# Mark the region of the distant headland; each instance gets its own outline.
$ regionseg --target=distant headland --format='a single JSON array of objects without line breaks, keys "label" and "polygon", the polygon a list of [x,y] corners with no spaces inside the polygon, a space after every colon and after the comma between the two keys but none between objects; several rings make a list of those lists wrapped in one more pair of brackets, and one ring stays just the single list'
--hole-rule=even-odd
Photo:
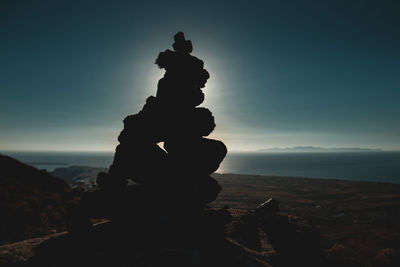
[{"label": "distant headland", "polygon": [[291,152],[289,153],[298,152],[381,152],[385,151],[385,150],[378,148],[374,149],[370,148],[350,147],[327,147],[307,146],[294,146],[296,147],[292,147],[278,148],[280,147],[270,148],[260,149],[254,152]]}]

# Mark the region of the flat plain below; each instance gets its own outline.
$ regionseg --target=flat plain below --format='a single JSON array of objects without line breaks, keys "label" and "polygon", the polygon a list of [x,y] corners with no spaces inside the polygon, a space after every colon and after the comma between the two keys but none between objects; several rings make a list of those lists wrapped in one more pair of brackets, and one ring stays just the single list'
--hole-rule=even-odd
[{"label": "flat plain below", "polygon": [[213,177],[222,185],[223,189],[219,195],[217,200],[213,202],[213,206],[219,207],[227,205],[233,208],[247,210],[255,209],[259,204],[272,197],[278,200],[280,204],[280,210],[303,217],[311,221],[319,231],[321,236],[321,247],[334,258],[336,254],[345,254],[356,262],[363,261],[367,258],[392,257],[398,258],[400,254],[400,184],[326,179],[312,179],[304,178],[230,174],[214,174]]}]

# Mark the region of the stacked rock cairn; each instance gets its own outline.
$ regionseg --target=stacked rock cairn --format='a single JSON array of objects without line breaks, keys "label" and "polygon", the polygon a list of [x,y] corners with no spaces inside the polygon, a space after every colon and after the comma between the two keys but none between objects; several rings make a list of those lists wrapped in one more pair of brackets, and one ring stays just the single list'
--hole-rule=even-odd
[{"label": "stacked rock cairn", "polygon": [[204,95],[202,91],[210,74],[205,70],[203,61],[191,55],[192,49],[191,41],[185,39],[183,32],[179,32],[174,37],[173,50],[167,50],[160,53],[154,63],[166,70],[164,77],[158,81],[157,95],[148,97],[142,110],[137,114],[128,116],[124,120],[124,128],[118,137],[119,143],[115,151],[114,160],[107,173],[100,173],[97,178],[98,192],[84,197],[82,203],[92,203],[88,209],[97,214],[102,213],[111,219],[119,218],[125,220],[130,217],[129,209],[133,207],[139,207],[143,210],[157,208],[161,217],[167,217],[171,214],[201,212],[210,202],[214,201],[222,188],[210,175],[217,170],[227,152],[226,146],[220,141],[206,138],[215,128],[214,118],[209,110],[203,107],[198,107],[204,100]]}]

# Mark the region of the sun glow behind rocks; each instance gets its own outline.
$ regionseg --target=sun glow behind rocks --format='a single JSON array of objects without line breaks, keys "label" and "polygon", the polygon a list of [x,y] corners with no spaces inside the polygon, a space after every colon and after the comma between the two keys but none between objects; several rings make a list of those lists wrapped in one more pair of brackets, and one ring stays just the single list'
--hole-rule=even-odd
[{"label": "sun glow behind rocks", "polygon": [[[192,54],[204,61],[204,68],[210,73],[210,77],[202,90],[205,96],[205,101],[199,106],[209,108],[212,112],[218,125],[213,133],[208,137],[223,140],[224,138],[224,131],[227,131],[226,126],[230,124],[230,116],[224,112],[224,105],[227,105],[226,98],[228,87],[227,78],[224,74],[222,63],[218,60],[220,59],[218,55],[213,55],[205,50],[196,54],[196,46]],[[136,104],[140,98],[144,100],[151,95],[155,96],[157,91],[157,86],[159,79],[163,77],[165,71],[163,69],[159,69],[156,65],[147,63],[143,69],[134,74],[136,82],[131,85],[141,87],[137,88],[129,93],[129,98],[134,99]],[[135,106],[136,111],[141,109],[144,101],[136,105]],[[147,62],[151,62],[155,60],[149,58],[143,60]]]},{"label": "sun glow behind rocks", "polygon": [[146,78],[144,91],[147,96],[146,98],[151,95],[155,96],[157,92],[157,88],[158,82],[163,76],[165,72],[165,70],[158,68],[157,65],[154,64],[151,70],[149,70]]},{"label": "sun glow behind rocks", "polygon": [[210,73],[210,77],[202,90],[205,96],[205,101],[199,106],[209,108],[212,112],[216,122],[216,127],[209,137],[224,141],[228,148],[230,148],[230,142],[225,142],[226,140],[224,132],[229,132],[232,128],[232,115],[226,112],[227,108],[231,103],[227,100],[232,96],[230,81],[230,76],[233,73],[227,73],[227,68],[220,54],[200,49],[199,53],[192,53],[200,58],[204,61],[205,69]]},{"label": "sun glow behind rocks", "polygon": [[0,86],[0,148],[15,149],[51,148],[62,149],[76,147],[94,150],[106,147],[112,150],[115,145],[103,140],[114,140],[123,127],[121,121],[126,115],[138,112],[148,96],[156,94],[157,83],[164,73],[153,63],[159,52],[169,47],[171,34],[181,29],[194,44],[193,55],[203,60],[210,77],[204,89],[205,101],[201,106],[209,108],[215,117],[217,127],[210,138],[224,140],[230,150],[249,150],[266,147],[313,146],[338,147],[347,146],[378,147],[390,150],[400,149],[398,61],[400,57],[398,31],[400,20],[396,12],[398,4],[389,5],[367,1],[361,5],[347,1],[332,1],[328,3],[289,1],[262,1],[256,8],[252,5],[207,1],[185,4],[174,2],[158,3],[126,1],[110,6],[101,2],[91,5],[67,8],[56,3],[50,5],[34,4],[20,5],[11,0],[2,13],[4,23],[0,53],[2,60]]}]

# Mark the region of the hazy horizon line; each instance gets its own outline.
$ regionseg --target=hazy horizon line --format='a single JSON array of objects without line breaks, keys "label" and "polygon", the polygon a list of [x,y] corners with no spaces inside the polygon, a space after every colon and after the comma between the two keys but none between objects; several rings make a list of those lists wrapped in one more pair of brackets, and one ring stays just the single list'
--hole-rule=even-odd
[{"label": "hazy horizon line", "polygon": [[[399,148],[395,149],[370,148],[362,147],[331,147],[309,146],[294,146],[292,147],[272,147],[256,149],[230,150],[228,148],[228,152],[235,153],[278,153],[296,152],[295,150],[300,148],[311,149],[316,149],[315,153],[316,152],[322,152],[317,149],[326,150],[325,152],[347,152],[345,151],[339,151],[347,149],[362,150],[366,151],[353,151],[356,152],[399,152],[400,150]],[[32,150],[26,149],[28,150],[18,149],[8,149],[4,150],[0,150],[0,154],[9,153],[9,152],[13,153],[17,152],[18,153],[52,153],[50,152],[57,153],[114,153],[116,150],[61,150],[63,149],[58,150],[54,149],[48,150],[38,150],[34,149]],[[304,153],[313,153],[312,151]],[[282,150],[280,151],[274,151],[272,150]],[[303,151],[296,151],[300,153]]]}]

